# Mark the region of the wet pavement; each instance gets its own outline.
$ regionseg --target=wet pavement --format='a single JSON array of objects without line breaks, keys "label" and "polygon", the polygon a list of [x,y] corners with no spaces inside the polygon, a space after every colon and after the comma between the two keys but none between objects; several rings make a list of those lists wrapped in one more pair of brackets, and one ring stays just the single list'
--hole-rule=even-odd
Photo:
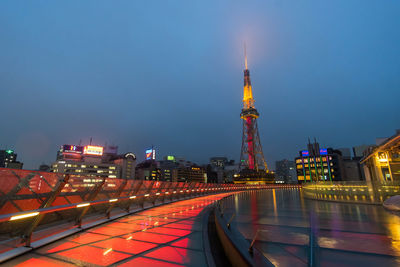
[{"label": "wet pavement", "polygon": [[6,266],[39,266],[43,267],[52,266],[150,266],[207,266],[203,243],[203,217],[206,207],[215,201],[233,193],[226,193],[185,200],[149,209],[111,222],[68,237],[28,253],[4,264]]},{"label": "wet pavement", "polygon": [[[379,205],[355,204],[308,200],[303,197],[301,189],[270,189],[240,193],[222,201],[226,218],[230,218],[233,212],[237,213],[231,226],[237,228],[250,243],[259,229],[259,231],[255,247],[262,251],[265,256],[277,266],[307,266],[311,258],[316,262],[316,266],[400,266],[400,217],[389,212]],[[315,246],[314,253],[310,253],[310,233],[314,233]]]}]

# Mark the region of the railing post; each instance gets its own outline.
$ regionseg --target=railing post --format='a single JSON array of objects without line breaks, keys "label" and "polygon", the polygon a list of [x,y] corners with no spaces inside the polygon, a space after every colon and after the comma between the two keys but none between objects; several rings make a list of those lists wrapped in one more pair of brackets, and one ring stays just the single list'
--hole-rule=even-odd
[{"label": "railing post", "polygon": [[[49,196],[42,204],[39,208],[46,208],[51,206],[54,201],[59,195],[64,187],[68,181],[71,175],[67,174],[66,174],[62,180],[60,179],[55,187],[55,189]],[[44,217],[44,214],[39,214],[33,221],[31,225],[24,231],[23,238],[22,242],[25,242],[25,246],[29,247],[31,243],[31,239],[33,231],[34,231]]]},{"label": "railing post", "polygon": [[[116,193],[113,196],[113,198],[118,198],[121,194],[127,183],[127,182],[126,178],[124,181],[118,189]],[[110,219],[110,215],[111,211],[113,208],[117,203],[118,202],[113,202],[113,204],[112,202],[106,211],[106,215],[107,219]],[[112,178],[107,178],[110,179]]]},{"label": "railing post", "polygon": [[[105,183],[105,179],[107,178],[103,178],[102,182],[97,185],[86,200],[84,201],[93,201],[96,197]],[[80,229],[82,225],[82,219],[89,209],[91,207],[89,206],[82,208],[82,212],[77,216],[76,220],[76,224]]]},{"label": "railing post", "polygon": [[230,226],[232,221],[235,216],[235,213],[233,213],[231,217],[227,223],[227,228],[230,229]]},{"label": "railing post", "polygon": [[257,229],[255,234],[250,245],[248,250],[251,255],[253,255],[253,247],[258,235],[259,231],[258,229]]},{"label": "railing post", "polygon": [[[156,181],[151,181],[151,183],[146,189],[145,194],[150,194],[155,182]],[[142,201],[141,203],[142,209],[144,209],[144,205],[146,198],[145,196],[142,197]]]}]

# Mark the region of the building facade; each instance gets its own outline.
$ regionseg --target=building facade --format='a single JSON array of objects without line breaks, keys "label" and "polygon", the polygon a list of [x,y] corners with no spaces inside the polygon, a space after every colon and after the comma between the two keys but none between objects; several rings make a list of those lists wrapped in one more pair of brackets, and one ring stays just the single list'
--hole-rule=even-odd
[{"label": "building facade", "polygon": [[[307,144],[307,150],[299,151],[299,157],[295,158],[297,178],[299,183],[308,182],[316,182],[327,181],[331,182],[340,181],[358,181],[363,180],[363,177],[360,165],[358,160],[351,157],[350,150],[341,148],[340,150],[331,148],[320,148],[319,143],[316,142]],[[344,157],[342,153],[345,153]]]},{"label": "building facade", "polygon": [[275,176],[277,181],[282,181],[285,183],[297,183],[296,165],[294,161],[290,161],[286,159],[284,159],[280,161],[276,161],[276,163]]},{"label": "building facade", "polygon": [[361,163],[365,174],[366,181],[383,182],[400,182],[400,130],[397,130],[396,134],[391,137],[386,139],[378,145],[374,147],[370,147],[365,152],[365,156],[361,159]]},{"label": "building facade", "polygon": [[90,145],[86,146],[63,145],[57,153],[57,160],[51,165],[51,171],[60,173],[71,174],[80,176],[91,177],[117,178],[124,179],[135,179],[135,174],[136,156],[132,153],[127,153],[119,155],[116,150],[108,150],[103,147]]},{"label": "building facade", "polygon": [[18,169],[22,169],[24,163],[17,161],[17,154],[13,151],[15,150],[8,149],[6,150],[0,150],[0,167],[5,168]]}]

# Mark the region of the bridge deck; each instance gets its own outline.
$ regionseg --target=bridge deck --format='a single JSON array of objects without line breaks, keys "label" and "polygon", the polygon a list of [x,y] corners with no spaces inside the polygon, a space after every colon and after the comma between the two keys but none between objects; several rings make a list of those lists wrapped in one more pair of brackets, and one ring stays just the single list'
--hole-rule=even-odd
[{"label": "bridge deck", "polygon": [[185,200],[149,209],[76,234],[40,248],[6,263],[7,266],[72,266],[76,265],[85,266],[106,266],[110,265],[123,266],[183,266],[187,265],[194,266],[207,266],[202,237],[203,222],[202,213],[207,206],[219,199],[233,193],[226,193]]}]

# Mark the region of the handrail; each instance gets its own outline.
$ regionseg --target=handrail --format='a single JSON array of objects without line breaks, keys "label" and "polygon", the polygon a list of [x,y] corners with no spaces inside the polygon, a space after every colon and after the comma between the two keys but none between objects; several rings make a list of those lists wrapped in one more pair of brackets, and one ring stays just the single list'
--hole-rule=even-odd
[{"label": "handrail", "polygon": [[257,229],[256,232],[248,249],[249,253],[253,254],[253,247],[258,236],[258,233],[261,232],[268,232],[268,230],[261,229]]},{"label": "handrail", "polygon": [[[262,266],[275,266],[262,253],[257,250],[253,252],[254,238],[249,248],[245,239],[239,231],[235,228],[230,227],[233,219],[236,215],[235,213],[232,214],[227,223],[224,214],[221,214],[221,210],[219,209],[221,202],[232,196],[229,196],[220,200],[216,203],[215,214],[215,221],[217,229],[217,233],[219,237],[226,254],[232,263],[234,260],[238,266],[254,266],[255,262],[261,261]],[[236,260],[240,260],[240,262],[236,262]],[[231,255],[233,252],[234,256]]]}]

